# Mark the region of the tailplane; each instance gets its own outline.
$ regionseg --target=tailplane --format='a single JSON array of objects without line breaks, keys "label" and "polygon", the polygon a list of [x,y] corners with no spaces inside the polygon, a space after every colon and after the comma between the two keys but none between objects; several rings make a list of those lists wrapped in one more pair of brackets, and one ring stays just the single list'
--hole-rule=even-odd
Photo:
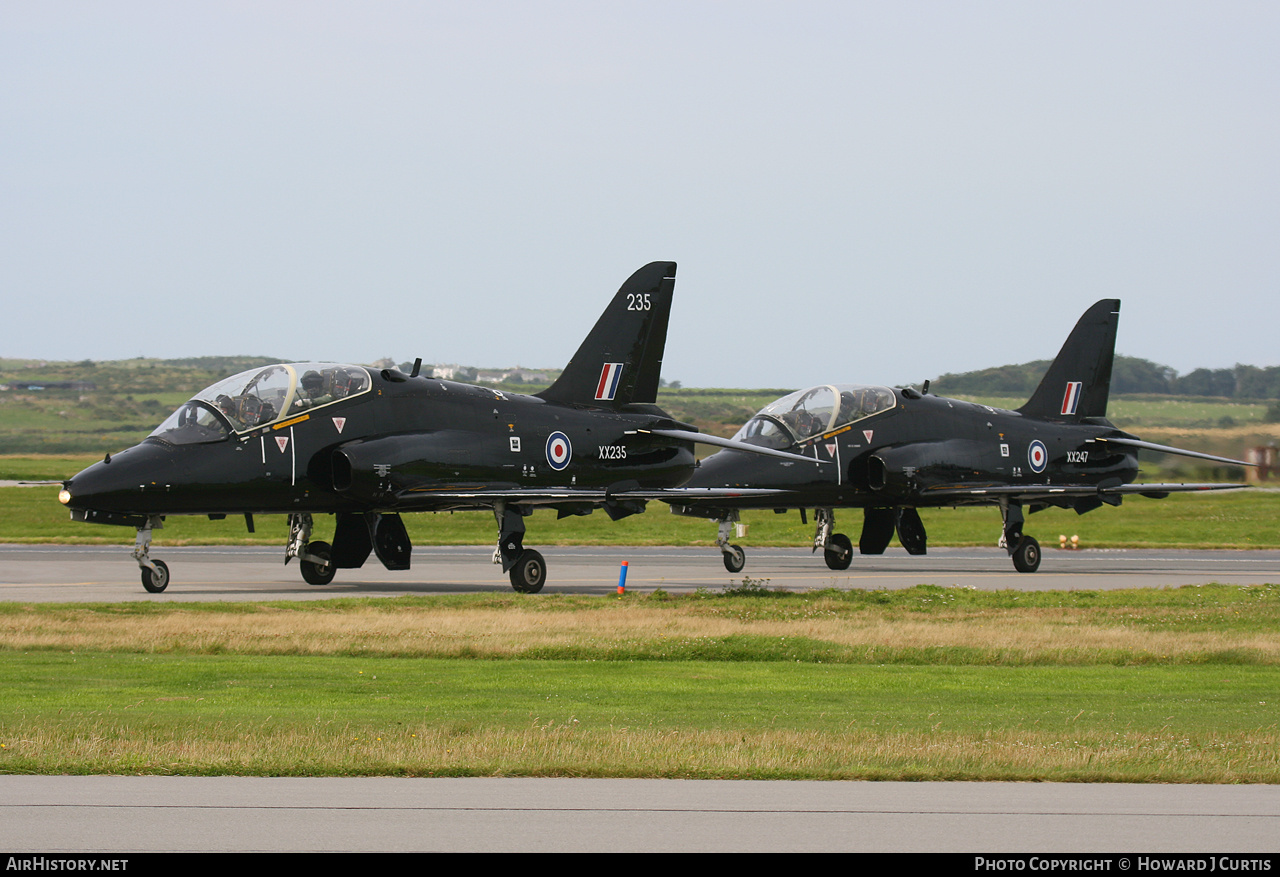
[{"label": "tailplane", "polygon": [[1109,394],[1120,305],[1116,298],[1098,301],[1079,320],[1029,401],[1017,410],[1024,415],[1046,419],[1076,422],[1088,418],[1105,418]]},{"label": "tailplane", "polygon": [[548,401],[618,409],[628,404],[656,402],[673,292],[676,262],[653,262],[636,271],[621,287],[558,379],[549,388],[535,395]]}]

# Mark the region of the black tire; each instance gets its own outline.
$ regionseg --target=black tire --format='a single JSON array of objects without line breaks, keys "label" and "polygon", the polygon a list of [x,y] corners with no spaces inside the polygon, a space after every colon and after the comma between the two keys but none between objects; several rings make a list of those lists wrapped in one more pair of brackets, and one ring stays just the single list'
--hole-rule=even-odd
[{"label": "black tire", "polygon": [[304,581],[311,585],[318,586],[326,585],[332,582],[336,573],[336,569],[330,561],[331,557],[331,547],[328,543],[321,541],[313,541],[308,543],[306,553],[323,558],[324,563],[317,563],[304,558],[300,560],[300,570]]},{"label": "black tire", "polygon": [[509,572],[510,579],[513,589],[520,593],[532,594],[540,591],[545,583],[546,573],[545,561],[540,553],[535,550],[527,549],[520,556]]},{"label": "black tire", "polygon": [[727,551],[722,552],[722,557],[725,568],[732,573],[740,572],[745,567],[745,553],[743,549],[736,545],[729,545]]},{"label": "black tire", "polygon": [[141,579],[144,589],[151,593],[162,593],[167,587],[170,580],[169,571],[165,562],[158,560],[151,561],[156,566],[155,570],[145,567],[141,568]]},{"label": "black tire", "polygon": [[1029,536],[1023,536],[1013,554],[1012,559],[1016,570],[1021,573],[1032,573],[1038,569],[1041,559],[1041,551],[1037,540]]},{"label": "black tire", "polygon": [[824,560],[830,569],[838,571],[847,569],[851,564],[853,553],[853,547],[850,539],[842,533],[836,533],[831,535],[824,550]]}]

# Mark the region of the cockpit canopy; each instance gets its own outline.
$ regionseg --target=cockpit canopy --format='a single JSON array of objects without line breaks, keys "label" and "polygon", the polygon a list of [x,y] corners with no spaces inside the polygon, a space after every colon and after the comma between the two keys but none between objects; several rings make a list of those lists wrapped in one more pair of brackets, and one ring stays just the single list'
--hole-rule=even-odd
[{"label": "cockpit canopy", "polygon": [[225,379],[201,391],[166,419],[150,436],[176,445],[218,441],[234,433],[241,433],[367,392],[372,385],[368,370],[363,367],[343,364],[304,362],[272,365],[247,371]]},{"label": "cockpit canopy", "polygon": [[842,426],[893,408],[897,400],[892,390],[884,387],[841,384],[817,386],[790,394],[763,408],[738,431],[733,439],[774,449],[784,449]]}]

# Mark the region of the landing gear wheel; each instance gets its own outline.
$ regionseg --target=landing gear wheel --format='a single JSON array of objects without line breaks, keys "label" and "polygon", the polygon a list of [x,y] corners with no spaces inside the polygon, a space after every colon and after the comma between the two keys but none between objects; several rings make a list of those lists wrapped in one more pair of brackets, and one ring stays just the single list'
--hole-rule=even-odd
[{"label": "landing gear wheel", "polygon": [[145,566],[141,570],[141,579],[144,589],[151,593],[161,593],[166,589],[170,581],[169,570],[164,561],[158,560],[153,560],[154,570]]},{"label": "landing gear wheel", "polygon": [[520,556],[516,563],[511,567],[509,575],[513,589],[517,592],[531,594],[539,592],[544,585],[546,572],[545,562],[541,554],[535,550],[527,549]]},{"label": "landing gear wheel", "polygon": [[324,563],[318,563],[304,558],[300,559],[299,566],[303,578],[308,584],[317,586],[330,584],[335,577],[336,569],[331,562],[331,547],[328,543],[321,541],[314,541],[307,544],[306,553],[323,559]]},{"label": "landing gear wheel", "polygon": [[745,552],[740,546],[734,545],[728,545],[726,550],[722,552],[722,557],[725,568],[732,573],[740,572],[745,567]]},{"label": "landing gear wheel", "polygon": [[845,570],[850,566],[853,554],[853,547],[851,541],[845,534],[837,533],[831,535],[827,545],[824,549],[824,558],[827,566],[833,570]]},{"label": "landing gear wheel", "polygon": [[1013,564],[1018,572],[1025,573],[1035,572],[1039,567],[1041,559],[1041,551],[1037,540],[1029,536],[1023,536],[1012,555]]}]

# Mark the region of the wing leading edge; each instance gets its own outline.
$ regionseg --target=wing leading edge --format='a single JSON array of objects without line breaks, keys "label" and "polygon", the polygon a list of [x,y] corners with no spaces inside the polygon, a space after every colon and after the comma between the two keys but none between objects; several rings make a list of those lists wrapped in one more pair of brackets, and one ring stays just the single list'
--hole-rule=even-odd
[{"label": "wing leading edge", "polygon": [[1105,486],[1087,485],[1002,485],[982,486],[944,485],[926,489],[921,492],[921,497],[967,499],[979,500],[984,497],[1004,498],[1029,502],[1042,501],[1063,497],[1117,497],[1136,494],[1150,498],[1162,498],[1172,493],[1217,490],[1244,489],[1248,485],[1231,483],[1134,483]]}]

